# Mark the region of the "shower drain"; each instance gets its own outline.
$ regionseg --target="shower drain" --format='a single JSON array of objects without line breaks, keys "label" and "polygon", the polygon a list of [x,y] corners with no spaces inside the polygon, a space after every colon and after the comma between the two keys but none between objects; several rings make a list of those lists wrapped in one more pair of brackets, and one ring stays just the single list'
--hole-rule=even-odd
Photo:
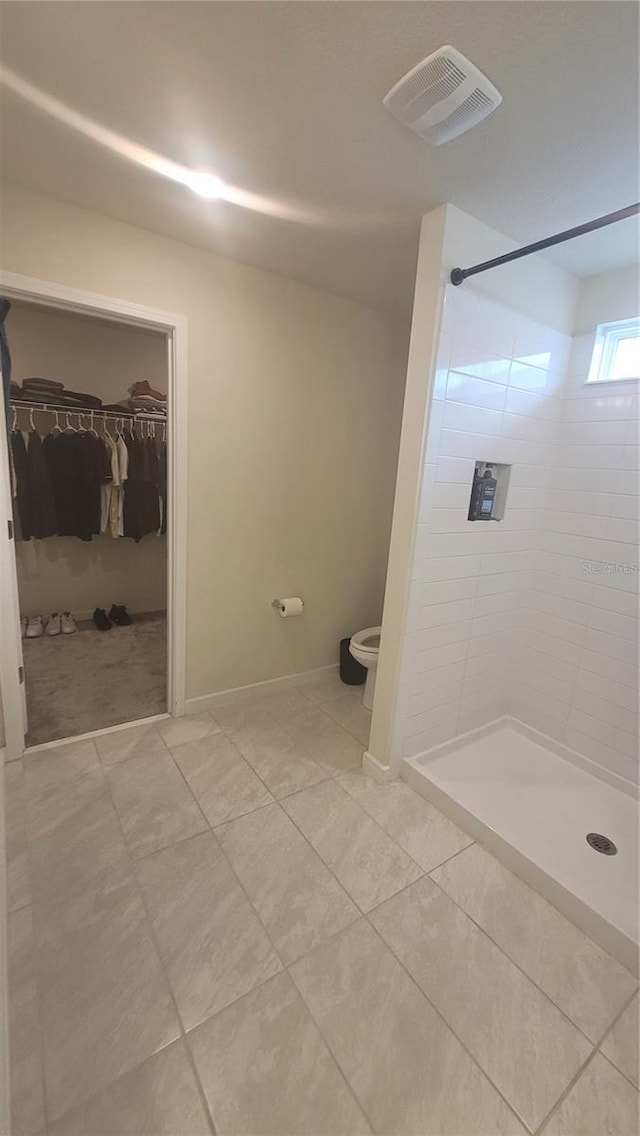
[{"label": "shower drain", "polygon": [[617,852],[617,848],[614,842],[609,838],[602,834],[592,832],[587,834],[586,838],[587,842],[593,849],[602,854],[607,855],[615,855]]}]

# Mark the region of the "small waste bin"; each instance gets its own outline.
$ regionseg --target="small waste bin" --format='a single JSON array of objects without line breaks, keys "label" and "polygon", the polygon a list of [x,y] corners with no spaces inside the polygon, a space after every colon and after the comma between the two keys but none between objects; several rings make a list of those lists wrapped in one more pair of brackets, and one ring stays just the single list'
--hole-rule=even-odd
[{"label": "small waste bin", "polygon": [[367,669],[358,662],[349,651],[350,636],[340,641],[340,678],[343,683],[350,685],[361,685],[365,683],[367,675]]}]

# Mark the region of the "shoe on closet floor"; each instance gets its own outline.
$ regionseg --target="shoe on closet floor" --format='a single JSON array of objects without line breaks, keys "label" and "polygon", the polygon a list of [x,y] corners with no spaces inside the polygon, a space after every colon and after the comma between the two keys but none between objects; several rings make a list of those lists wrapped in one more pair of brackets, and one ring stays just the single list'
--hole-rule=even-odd
[{"label": "shoe on closet floor", "polygon": [[28,617],[25,634],[25,638],[34,638],[41,637],[44,632],[44,623],[42,615],[37,615],[29,618]]},{"label": "shoe on closet floor", "polygon": [[132,625],[133,621],[125,606],[113,604],[109,612],[109,619],[114,623],[120,626]]},{"label": "shoe on closet floor", "polygon": [[95,608],[93,615],[93,621],[97,629],[103,631],[107,631],[112,628],[112,624],[106,613],[105,609],[101,609]]},{"label": "shoe on closet floor", "polygon": [[45,634],[48,636],[58,636],[61,632],[61,618],[59,613],[52,613],[47,620],[45,628]]},{"label": "shoe on closet floor", "polygon": [[77,632],[78,628],[74,618],[71,613],[67,611],[62,614],[61,619],[61,630],[62,634],[71,634]]}]

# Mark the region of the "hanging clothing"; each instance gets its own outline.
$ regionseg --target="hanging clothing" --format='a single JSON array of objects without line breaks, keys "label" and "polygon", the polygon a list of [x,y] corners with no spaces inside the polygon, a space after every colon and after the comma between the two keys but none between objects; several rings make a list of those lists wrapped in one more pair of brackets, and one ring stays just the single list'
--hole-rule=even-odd
[{"label": "hanging clothing", "polygon": [[9,405],[11,382],[11,358],[7,332],[5,322],[11,308],[11,304],[7,298],[0,296],[0,367],[2,374],[3,396],[4,400],[6,421],[8,425],[9,417]]},{"label": "hanging clothing", "polygon": [[27,452],[27,469],[31,531],[33,538],[42,539],[57,534],[57,516],[53,491],[49,471],[40,435],[33,429],[29,434]]},{"label": "hanging clothing", "polygon": [[146,535],[158,531],[160,524],[160,512],[157,488],[153,479],[152,460],[147,443],[151,439],[141,439],[126,431],[124,438],[128,453],[128,478],[125,485],[124,502],[124,535],[138,542]]},{"label": "hanging clothing", "polygon": [[16,530],[19,528],[21,539],[27,541],[31,539],[32,532],[31,513],[31,497],[29,485],[29,475],[27,449],[23,434],[19,431],[12,431],[10,440],[16,480],[15,507],[14,513],[17,521]]},{"label": "hanging clothing", "polygon": [[105,433],[104,440],[108,455],[110,474],[109,480],[104,480],[101,484],[101,520],[100,529],[101,535],[109,530],[111,510],[111,498],[119,483],[119,473],[117,451],[115,439]]}]

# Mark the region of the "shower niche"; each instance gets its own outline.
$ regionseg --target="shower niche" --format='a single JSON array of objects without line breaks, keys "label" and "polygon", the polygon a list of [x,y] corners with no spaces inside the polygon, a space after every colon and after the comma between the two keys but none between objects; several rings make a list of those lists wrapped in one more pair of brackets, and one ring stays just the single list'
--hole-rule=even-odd
[{"label": "shower niche", "polygon": [[511,465],[484,460],[475,462],[474,474],[471,489],[468,514],[468,521],[499,521],[503,519],[505,513],[511,469]]}]

